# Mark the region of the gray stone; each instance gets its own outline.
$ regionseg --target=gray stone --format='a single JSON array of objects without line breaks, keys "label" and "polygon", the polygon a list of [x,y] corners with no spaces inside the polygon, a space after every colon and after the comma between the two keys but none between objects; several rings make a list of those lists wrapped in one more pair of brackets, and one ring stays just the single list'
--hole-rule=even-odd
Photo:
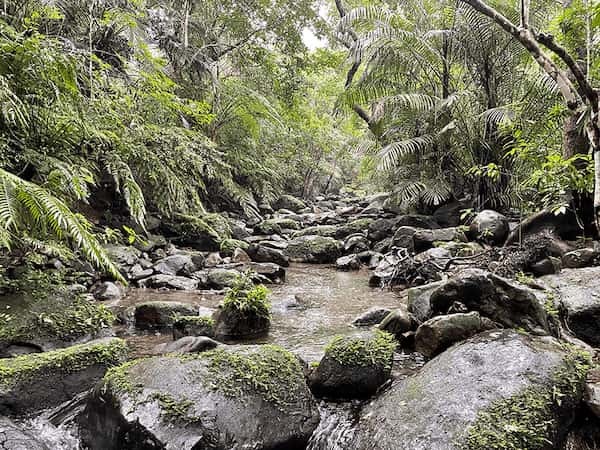
[{"label": "gray stone", "polygon": [[332,238],[317,236],[302,236],[291,241],[284,253],[290,260],[295,262],[316,263],[333,263],[341,254],[341,246],[340,242]]},{"label": "gray stone", "polygon": [[432,247],[438,242],[447,242],[452,241],[463,242],[467,242],[467,239],[463,231],[457,227],[428,230],[421,229],[416,231],[413,236],[413,243],[415,251],[422,251]]},{"label": "gray stone", "polygon": [[415,330],[417,326],[417,323],[415,319],[408,311],[406,307],[402,306],[390,312],[384,317],[379,325],[379,329],[390,333],[394,335],[399,339],[403,333]]},{"label": "gray stone", "polygon": [[90,292],[96,300],[103,301],[117,301],[121,299],[124,295],[124,289],[116,284],[112,282],[98,282],[91,287]]},{"label": "gray stone", "polygon": [[166,275],[159,274],[138,281],[139,287],[161,289],[159,288],[179,290],[196,290],[198,287],[198,281],[187,277]]},{"label": "gray stone", "polygon": [[237,263],[247,263],[251,262],[251,258],[249,256],[244,250],[240,248],[236,248],[233,253],[232,260],[232,262]]},{"label": "gray stone", "polygon": [[414,287],[407,290],[407,307],[409,312],[414,315],[415,318],[419,323],[427,320],[432,316],[432,311],[430,302],[431,294],[446,282],[440,281],[438,282],[430,283],[425,285]]},{"label": "gray stone", "polygon": [[261,245],[252,244],[249,248],[247,252],[253,261],[263,263],[274,263],[280,266],[285,267],[289,267],[289,259],[282,250],[271,248],[267,246]]},{"label": "gray stone", "polygon": [[476,240],[494,245],[502,245],[506,240],[510,231],[508,220],[504,215],[492,210],[483,210],[474,217],[469,227],[469,237],[474,240]]},{"label": "gray stone", "polygon": [[361,266],[361,263],[357,255],[352,254],[354,255],[350,255],[338,258],[336,261],[336,269],[343,271],[350,271],[359,270]]},{"label": "gray stone", "polygon": [[163,328],[172,326],[178,316],[185,316],[196,315],[197,308],[188,304],[177,302],[153,301],[151,302],[140,303],[135,306],[134,316],[135,320],[135,327],[143,329]]},{"label": "gray stone", "polygon": [[156,355],[169,354],[175,354],[198,353],[214,349],[220,344],[207,336],[184,336],[172,342],[160,344],[153,349],[152,353]]},{"label": "gray stone", "polygon": [[356,326],[371,326],[379,324],[384,318],[389,315],[391,311],[387,308],[376,306],[374,306],[353,320],[352,324]]},{"label": "gray stone", "polygon": [[562,257],[562,263],[565,268],[582,268],[587,267],[592,265],[595,259],[596,259],[600,256],[600,252],[593,248],[585,248],[576,250],[565,253]]},{"label": "gray stone", "polygon": [[192,261],[190,256],[183,254],[176,254],[162,259],[156,262],[154,266],[154,271],[158,274],[162,274],[174,276],[179,275],[188,275],[194,272],[198,269]]}]

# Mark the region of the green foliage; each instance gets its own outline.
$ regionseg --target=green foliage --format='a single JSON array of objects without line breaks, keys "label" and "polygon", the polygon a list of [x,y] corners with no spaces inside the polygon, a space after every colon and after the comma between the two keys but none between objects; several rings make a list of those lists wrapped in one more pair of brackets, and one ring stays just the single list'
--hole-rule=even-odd
[{"label": "green foliage", "polygon": [[270,303],[268,300],[268,289],[263,285],[254,286],[252,279],[252,272],[248,271],[237,276],[232,285],[225,296],[223,303],[223,308],[238,311],[243,314],[254,314],[260,317],[270,318]]}]

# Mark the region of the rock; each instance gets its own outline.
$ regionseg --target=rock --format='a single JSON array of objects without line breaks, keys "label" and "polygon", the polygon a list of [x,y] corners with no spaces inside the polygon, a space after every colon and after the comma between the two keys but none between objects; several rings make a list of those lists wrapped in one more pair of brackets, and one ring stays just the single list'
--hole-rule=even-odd
[{"label": "rock", "polygon": [[302,236],[291,241],[284,253],[290,260],[295,262],[316,263],[334,263],[341,253],[341,247],[340,242],[334,239],[320,236]]},{"label": "rock", "polygon": [[222,264],[223,260],[219,253],[215,252],[209,254],[207,258],[206,257],[204,266],[208,268],[210,268],[218,266]]},{"label": "rock", "polygon": [[530,269],[532,273],[536,276],[541,276],[555,274],[560,272],[562,264],[560,259],[550,256],[531,265]]},{"label": "rock", "polygon": [[439,314],[446,314],[454,302],[462,302],[469,311],[477,311],[486,317],[506,327],[515,328],[521,328],[536,334],[549,333],[547,314],[543,306],[547,300],[544,294],[527,287],[515,281],[509,280],[479,269],[466,269],[455,275],[432,293],[430,299],[432,311]]},{"label": "rock", "polygon": [[240,248],[236,248],[233,253],[232,258],[232,262],[237,263],[249,263],[252,261],[250,257],[244,250]]},{"label": "rock", "polygon": [[390,237],[377,242],[373,245],[373,251],[383,254],[388,252],[391,248],[393,242],[393,238]]},{"label": "rock", "polygon": [[[464,448],[475,449],[558,449],[574,417],[574,411],[581,399],[586,364],[579,355],[568,352],[558,341],[549,337],[534,337],[520,334],[512,330],[485,332],[451,348],[427,363],[418,373],[395,384],[362,410],[354,436],[346,447],[355,450],[451,450]],[[561,401],[556,403],[557,394]]]},{"label": "rock", "polygon": [[124,341],[114,338],[108,338],[49,352],[38,353],[0,360],[0,414],[21,415],[34,411],[56,406],[70,399],[77,394],[91,388],[104,374],[107,368],[124,362],[127,355],[127,347]]},{"label": "rock", "polygon": [[294,355],[276,346],[260,345],[258,346],[220,347],[214,350],[193,355],[156,357],[137,360],[110,371],[105,377],[103,382],[93,393],[81,417],[82,439],[90,450],[119,450],[131,447],[131,443],[144,443],[143,449],[169,449],[186,450],[207,448],[222,449],[256,449],[269,450],[284,449],[295,450],[304,449],[319,420],[318,408],[306,386],[302,366]]},{"label": "rock", "polygon": [[374,306],[358,317],[352,322],[353,325],[358,326],[371,326],[379,324],[391,311],[385,307]]},{"label": "rock", "polygon": [[465,209],[469,208],[469,205],[461,202],[452,202],[442,206],[435,210],[432,218],[442,227],[454,227],[459,225],[461,221],[461,215]]},{"label": "rock", "polygon": [[435,229],[440,228],[439,223],[435,219],[430,216],[421,215],[415,214],[410,214],[406,215],[400,216],[397,219],[397,226],[407,226],[416,228],[421,229]]},{"label": "rock", "polygon": [[124,295],[124,289],[116,284],[112,282],[97,282],[90,288],[90,292],[96,300],[109,302],[113,301],[117,301],[121,299]]},{"label": "rock", "polygon": [[600,252],[593,248],[584,248],[582,249],[576,250],[565,253],[562,257],[562,263],[565,268],[582,268],[587,267],[593,265],[594,261],[600,256]]},{"label": "rock", "polygon": [[238,271],[231,269],[215,268],[217,269],[211,269],[208,273],[208,282],[211,287],[217,289],[223,289],[232,286],[234,281],[239,273]]},{"label": "rock", "polygon": [[158,274],[138,281],[138,285],[143,288],[166,289],[182,290],[189,291],[198,289],[198,281],[190,278],[179,276],[164,275]]},{"label": "rock", "polygon": [[491,244],[492,245],[502,245],[508,236],[510,230],[508,220],[504,215],[492,210],[483,210],[474,217],[470,225],[468,234],[471,239]]},{"label": "rock", "polygon": [[233,239],[226,239],[221,242],[220,247],[220,253],[225,256],[232,256],[236,250],[240,250],[244,251],[248,249],[250,244],[245,241]]},{"label": "rock", "polygon": [[249,262],[251,263],[236,264],[232,268],[239,272],[245,272],[249,270],[253,271],[257,276],[255,280],[256,282],[267,283],[265,284],[272,283],[279,284],[284,282],[286,278],[286,270],[274,263],[263,263]]},{"label": "rock", "polygon": [[390,245],[401,248],[405,248],[410,251],[414,250],[414,244],[413,237],[418,230],[418,229],[413,227],[407,226],[400,226],[396,231],[393,237]]},{"label": "rock", "polygon": [[261,263],[274,263],[280,266],[285,267],[289,267],[289,258],[285,255],[283,251],[276,249],[271,248],[263,245],[252,244],[249,248],[247,252],[253,261]]},{"label": "rock", "polygon": [[440,281],[438,282],[431,283],[421,286],[413,287],[407,290],[407,309],[415,318],[419,323],[424,322],[430,318],[432,314],[430,299],[433,292],[434,292],[446,282]]},{"label": "rock", "polygon": [[243,222],[243,221],[231,220],[229,221],[230,225],[232,238],[238,240],[243,240],[250,236],[250,232],[247,229],[246,223]]},{"label": "rock", "polygon": [[283,195],[273,205],[275,209],[286,209],[298,213],[302,211],[302,210],[306,208],[306,203],[299,199],[290,195]]},{"label": "rock", "polygon": [[130,246],[106,245],[104,248],[111,260],[121,268],[128,266],[133,266],[138,260],[141,256],[141,252],[134,247]]},{"label": "rock", "polygon": [[484,251],[484,250],[481,244],[474,242],[459,242],[451,241],[449,242],[436,242],[434,245],[437,247],[445,249],[449,251],[452,257],[467,257],[471,256],[476,255]]},{"label": "rock", "polygon": [[36,438],[36,433],[33,429],[31,431],[24,429],[22,425],[17,425],[7,418],[0,416],[0,448],[3,450],[50,450],[50,448]]},{"label": "rock", "polygon": [[283,232],[283,230],[300,230],[300,223],[292,219],[284,218],[275,218],[266,220],[257,225],[254,229],[254,233],[256,234],[273,235],[271,234],[281,235]]},{"label": "rock", "polygon": [[347,399],[356,398],[367,398],[376,393],[379,387],[389,379],[393,360],[393,354],[396,347],[396,343],[390,334],[377,330],[376,332],[357,336],[339,336],[333,339],[326,348],[325,353],[319,364],[311,373],[309,377],[310,390],[318,397],[339,398]]},{"label": "rock", "polygon": [[183,254],[176,254],[162,259],[156,262],[154,266],[154,270],[157,274],[161,274],[174,276],[179,275],[189,275],[199,269],[192,261],[190,256]]},{"label": "rock", "polygon": [[336,270],[347,271],[359,270],[361,266],[361,263],[357,255],[352,254],[354,255],[350,255],[338,258],[336,261]]},{"label": "rock", "polygon": [[398,226],[398,218],[394,218],[392,219],[377,219],[370,223],[368,227],[368,238],[371,242],[375,242],[380,241],[384,239],[392,237],[395,231]]},{"label": "rock", "polygon": [[330,237],[334,238],[336,234],[337,227],[333,225],[318,225],[316,226],[311,226],[295,232],[293,233],[292,238],[296,239],[295,238],[308,235],[317,235],[326,237]]},{"label": "rock", "polygon": [[216,337],[220,340],[237,340],[254,338],[262,336],[268,333],[271,324],[268,316],[262,315],[252,311],[241,311],[231,308],[222,308],[216,315],[214,328]]},{"label": "rock", "polygon": [[560,309],[564,311],[564,319],[568,328],[576,337],[593,346],[600,346],[600,287],[598,283],[600,276],[600,267],[572,269],[564,269],[560,274],[546,276],[538,279],[551,289]]},{"label": "rock", "polygon": [[350,236],[345,239],[343,246],[345,254],[354,253],[360,253],[364,251],[368,251],[370,246],[368,239],[364,235],[360,234],[356,234]]},{"label": "rock", "polygon": [[469,338],[482,331],[494,328],[493,323],[487,319],[483,318],[476,312],[469,313],[461,313],[439,316],[433,318],[420,325],[416,332],[415,339],[415,345],[416,351],[430,358],[440,353],[455,343]]},{"label": "rock", "polygon": [[155,271],[151,268],[145,269],[139,264],[135,264],[131,269],[129,273],[129,279],[134,281],[138,281],[142,279],[147,278],[153,275]]},{"label": "rock", "polygon": [[160,344],[153,349],[152,353],[156,355],[169,354],[175,354],[198,353],[214,349],[220,344],[207,336],[185,336],[178,339],[173,342]]},{"label": "rock", "polygon": [[210,251],[219,251],[221,242],[226,239],[231,238],[231,228],[227,219],[219,214],[215,213],[208,213],[197,217],[178,214],[175,222],[165,224],[165,231],[168,232],[173,243],[179,246],[193,248],[197,250]]},{"label": "rock", "polygon": [[394,310],[384,317],[378,327],[378,328],[391,334],[400,339],[401,335],[410,331],[414,331],[417,327],[417,323],[415,319],[408,311],[406,307],[402,306]]},{"label": "rock", "polygon": [[173,338],[176,340],[186,336],[203,336],[214,337],[215,333],[214,334],[215,320],[210,316],[191,315],[189,316],[178,316],[173,324]]},{"label": "rock", "polygon": [[178,302],[154,301],[150,302],[140,303],[135,306],[134,316],[136,328],[145,329],[163,328],[172,326],[178,316],[185,316],[196,315],[197,308],[187,304]]},{"label": "rock", "polygon": [[391,253],[384,256],[379,263],[372,274],[369,280],[369,286],[373,287],[377,287],[381,286],[385,282],[391,280],[394,274],[397,265],[401,260],[395,255]]},{"label": "rock", "polygon": [[596,417],[600,418],[600,369],[596,368],[592,368],[587,375],[584,394],[584,400],[587,405]]},{"label": "rock", "polygon": [[444,268],[448,262],[452,257],[450,253],[447,249],[439,247],[440,248],[431,248],[425,251],[418,254],[414,256],[414,261],[418,263],[433,262],[439,267]]},{"label": "rock", "polygon": [[434,247],[434,244],[441,241],[446,242],[452,241],[467,242],[467,239],[463,231],[459,228],[442,228],[444,229],[424,230],[417,230],[413,236],[413,243],[415,251],[422,251]]},{"label": "rock", "polygon": [[336,231],[335,239],[344,239],[350,235],[357,233],[361,233],[366,235],[369,229],[370,224],[375,220],[371,218],[360,218],[362,219],[357,219],[339,227]]}]

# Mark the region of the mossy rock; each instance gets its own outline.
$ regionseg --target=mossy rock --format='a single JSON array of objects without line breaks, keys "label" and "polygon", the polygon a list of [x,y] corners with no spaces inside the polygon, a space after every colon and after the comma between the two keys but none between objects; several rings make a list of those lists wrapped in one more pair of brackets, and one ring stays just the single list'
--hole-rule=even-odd
[{"label": "mossy rock", "polygon": [[113,450],[128,448],[129,442],[146,442],[149,448],[191,449],[196,448],[223,448],[300,449],[305,447],[319,420],[318,408],[306,386],[302,366],[293,354],[277,346],[263,345],[259,346],[227,346],[199,354],[173,355],[137,360],[110,370],[106,375],[102,384],[93,393],[80,421],[83,441],[92,450]]},{"label": "mossy rock", "polygon": [[333,225],[318,225],[312,226],[295,232],[292,236],[294,239],[298,237],[310,235],[315,235],[334,238],[336,235],[337,227]]},{"label": "mossy rock", "polygon": [[358,450],[380,450],[392,448],[402,450],[425,448],[433,450],[518,450],[547,450],[559,448],[574,418],[581,401],[586,373],[589,368],[589,357],[549,337],[538,337],[510,330],[485,332],[450,348],[426,364],[418,373],[395,384],[361,411],[356,431],[348,447]]},{"label": "mossy rock", "polygon": [[312,372],[309,378],[310,382],[310,387],[314,394],[320,397],[341,398],[347,399],[356,398],[367,398],[375,393],[379,387],[389,379],[393,361],[393,356],[397,343],[391,334],[378,330],[372,333],[366,333],[356,336],[337,336],[327,345],[324,356],[317,367]]},{"label": "mossy rock", "polygon": [[272,205],[276,210],[283,209],[289,210],[297,213],[301,211],[306,208],[306,203],[300,199],[290,195],[283,195]]},{"label": "mossy rock", "polygon": [[217,213],[208,213],[201,216],[177,215],[174,222],[167,225],[167,230],[171,236],[173,242],[177,245],[188,246],[199,250],[214,251],[218,251],[223,240],[230,239],[232,233],[230,225],[227,219]]},{"label": "mossy rock", "polygon": [[256,234],[270,235],[277,234],[282,234],[284,230],[300,230],[300,223],[292,219],[286,218],[275,218],[266,220],[255,226],[254,230]]},{"label": "mossy rock", "polygon": [[11,358],[0,359],[0,413],[11,415],[23,414],[33,411],[55,406],[92,387],[104,374],[108,368],[123,363],[127,356],[127,345],[122,339],[106,338],[100,340],[63,349]]},{"label": "mossy rock", "polygon": [[221,242],[220,247],[220,253],[225,256],[232,256],[235,250],[239,248],[245,251],[249,250],[250,244],[247,242],[234,239],[226,239]]},{"label": "mossy rock", "polygon": [[145,329],[157,329],[171,327],[180,316],[196,315],[197,308],[188,304],[179,302],[157,301],[138,303],[135,307],[134,315],[136,328]]},{"label": "mossy rock", "polygon": [[302,236],[290,241],[288,247],[284,250],[284,254],[292,261],[296,262],[317,263],[334,263],[341,256],[342,244],[338,241],[332,238],[320,236]]},{"label": "mossy rock", "polygon": [[71,292],[61,281],[41,272],[24,272],[19,279],[13,280],[10,292],[0,298],[0,354],[10,354],[10,346],[14,344],[29,346],[42,350],[52,350],[70,345],[75,342],[101,336],[115,320],[114,315],[104,306],[89,300],[87,296]]},{"label": "mossy rock", "polygon": [[196,315],[194,316],[180,316],[176,318],[173,324],[173,336],[175,340],[179,339],[186,336],[203,336],[214,337],[215,320],[209,316],[200,316]]},{"label": "mossy rock", "polygon": [[369,227],[375,220],[371,218],[361,218],[352,221],[344,225],[342,225],[337,228],[335,238],[338,239],[343,239],[353,234],[358,233],[363,233],[366,235],[369,229]]}]

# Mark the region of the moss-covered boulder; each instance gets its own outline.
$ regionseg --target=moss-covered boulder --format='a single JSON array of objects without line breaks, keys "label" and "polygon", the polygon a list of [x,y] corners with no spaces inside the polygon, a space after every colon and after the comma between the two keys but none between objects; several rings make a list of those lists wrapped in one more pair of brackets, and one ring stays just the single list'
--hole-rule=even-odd
[{"label": "moss-covered boulder", "polygon": [[251,244],[247,252],[251,259],[256,262],[263,263],[274,263],[280,266],[284,267],[288,267],[290,262],[289,257],[285,255],[283,250],[278,249],[269,247],[270,246],[259,244]]},{"label": "moss-covered boulder", "polygon": [[348,447],[357,450],[412,450],[419,449],[438,450],[543,449],[547,450],[559,448],[580,403],[588,364],[584,356],[549,337],[535,337],[510,330],[485,332],[451,348],[427,363],[419,373],[395,384],[362,411],[356,431]]},{"label": "moss-covered boulder", "polygon": [[296,213],[301,211],[306,208],[306,203],[300,199],[287,194],[282,196],[273,204],[273,208],[277,210],[284,209],[292,211]]},{"label": "moss-covered boulder", "polygon": [[234,239],[226,239],[221,242],[220,247],[220,253],[225,256],[232,256],[237,248],[245,251],[249,249],[250,244],[248,242]]},{"label": "moss-covered boulder", "polygon": [[294,355],[280,347],[265,345],[261,346],[229,346],[198,354],[149,358],[135,361],[109,371],[100,385],[95,389],[81,418],[82,439],[91,450],[119,450],[131,447],[131,443],[144,443],[144,449],[170,449],[185,450],[209,448],[216,449],[284,449],[289,450],[304,449],[319,420],[318,409],[306,385],[302,366]]},{"label": "moss-covered boulder", "polygon": [[55,406],[92,387],[104,374],[108,368],[123,363],[127,355],[127,347],[124,341],[116,338],[108,338],[49,352],[39,353],[11,358],[0,359],[0,413],[9,415],[24,414],[33,411]]},{"label": "moss-covered boulder", "polygon": [[11,346],[29,347],[34,351],[45,351],[63,347],[108,334],[108,328],[115,320],[114,315],[104,306],[91,301],[86,295],[72,292],[63,284],[64,280],[42,272],[33,271],[24,273],[16,280],[1,280],[5,285],[9,285],[6,294],[0,297],[0,356],[11,356]]},{"label": "moss-covered boulder", "polygon": [[300,230],[300,223],[295,220],[287,218],[275,218],[266,220],[255,226],[254,230],[255,234],[264,235],[282,234],[283,230]]},{"label": "moss-covered boulder", "polygon": [[315,395],[321,397],[350,399],[355,398],[367,398],[375,393],[379,387],[389,379],[393,361],[393,354],[396,347],[396,342],[391,334],[377,330],[376,332],[354,336],[336,336],[328,345],[325,350],[325,354],[319,364],[314,368],[309,377],[310,388]]},{"label": "moss-covered boulder", "polygon": [[374,222],[374,218],[360,218],[347,223],[338,227],[336,231],[335,238],[340,240],[345,238],[352,234],[358,233],[362,233],[366,236],[368,232],[370,225]]},{"label": "moss-covered boulder", "polygon": [[290,240],[288,247],[284,250],[284,254],[293,262],[315,263],[334,263],[341,256],[342,246],[340,242],[332,238],[320,236],[301,236],[291,241]]},{"label": "moss-covered boulder", "polygon": [[186,336],[203,336],[214,337],[214,332],[215,322],[213,318],[209,316],[204,316],[195,315],[191,316],[180,316],[176,318],[173,324],[173,338],[176,340]]},{"label": "moss-covered boulder", "polygon": [[310,235],[315,235],[334,238],[336,235],[337,227],[334,225],[318,225],[314,226],[311,226],[298,231],[294,232],[292,236],[294,238]]},{"label": "moss-covered boulder", "polygon": [[226,218],[216,213],[209,213],[199,216],[177,215],[174,221],[165,225],[165,233],[171,237],[172,242],[178,245],[194,248],[199,250],[214,251],[218,251],[223,240],[231,238],[232,231],[229,223]]},{"label": "moss-covered boulder", "polygon": [[188,304],[179,302],[157,301],[138,303],[135,307],[134,316],[136,328],[145,329],[158,329],[172,326],[179,316],[191,316],[196,314],[197,308]]}]

